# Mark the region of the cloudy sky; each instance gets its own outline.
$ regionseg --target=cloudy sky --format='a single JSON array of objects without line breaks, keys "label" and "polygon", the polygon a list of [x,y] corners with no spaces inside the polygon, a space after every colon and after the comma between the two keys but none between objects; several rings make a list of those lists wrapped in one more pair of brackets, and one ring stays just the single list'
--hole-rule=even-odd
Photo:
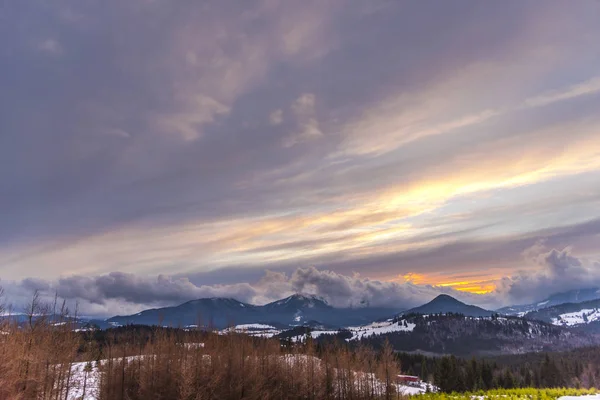
[{"label": "cloudy sky", "polygon": [[263,303],[298,291],[317,293],[337,305],[367,301],[374,304],[413,305],[444,291],[489,307],[536,300],[552,292],[600,283],[600,1],[465,1],[261,1],[59,0],[5,2],[0,11],[0,279],[13,302],[37,288],[80,302],[89,314],[108,314],[209,296],[231,296],[247,302]]}]

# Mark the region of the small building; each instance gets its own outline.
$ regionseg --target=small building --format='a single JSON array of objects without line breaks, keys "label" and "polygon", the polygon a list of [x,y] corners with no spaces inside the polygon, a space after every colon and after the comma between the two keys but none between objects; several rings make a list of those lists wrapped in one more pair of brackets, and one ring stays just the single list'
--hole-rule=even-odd
[{"label": "small building", "polygon": [[402,384],[411,384],[413,385],[422,383],[420,377],[416,376],[406,375],[397,375],[397,383]]}]

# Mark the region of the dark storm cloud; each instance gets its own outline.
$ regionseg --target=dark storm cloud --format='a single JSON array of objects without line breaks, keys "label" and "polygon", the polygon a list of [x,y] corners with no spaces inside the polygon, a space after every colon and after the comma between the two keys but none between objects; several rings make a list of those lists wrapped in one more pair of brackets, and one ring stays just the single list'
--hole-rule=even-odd
[{"label": "dark storm cloud", "polygon": [[119,272],[113,272],[109,274],[93,277],[73,276],[59,279],[55,287],[59,296],[70,299],[82,299],[94,303],[103,303],[108,300],[113,299],[121,300],[135,304],[171,304],[186,301],[191,299],[209,297],[230,297],[233,292],[237,298],[247,299],[255,296],[255,291],[249,284],[235,284],[227,288],[204,286],[199,287],[192,284],[185,278],[173,278],[169,276],[161,275],[152,279]]},{"label": "dark storm cloud", "polygon": [[532,270],[519,272],[509,277],[503,278],[496,289],[505,299],[506,303],[511,302],[510,304],[536,301],[542,299],[549,294],[568,291],[574,289],[578,289],[594,287],[600,287],[600,263],[594,260],[584,259],[574,256],[570,247],[561,250],[553,249],[539,254],[537,249],[533,249],[536,253],[529,252],[538,268]]}]

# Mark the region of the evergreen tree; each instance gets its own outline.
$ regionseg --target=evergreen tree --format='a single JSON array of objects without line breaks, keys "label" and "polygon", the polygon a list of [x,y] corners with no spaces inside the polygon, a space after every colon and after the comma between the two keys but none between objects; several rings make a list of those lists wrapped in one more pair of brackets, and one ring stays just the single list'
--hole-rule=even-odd
[{"label": "evergreen tree", "polygon": [[429,373],[427,367],[427,363],[424,357],[423,357],[421,362],[421,366],[420,377],[423,381],[426,381],[428,378]]},{"label": "evergreen tree", "polygon": [[473,391],[477,390],[477,385],[480,377],[480,373],[476,359],[472,358],[469,363],[467,370],[465,382],[467,390],[471,390]]},{"label": "evergreen tree", "polygon": [[511,389],[515,387],[515,381],[512,372],[507,367],[504,372],[503,378],[502,380],[503,382],[501,386],[504,388]]}]

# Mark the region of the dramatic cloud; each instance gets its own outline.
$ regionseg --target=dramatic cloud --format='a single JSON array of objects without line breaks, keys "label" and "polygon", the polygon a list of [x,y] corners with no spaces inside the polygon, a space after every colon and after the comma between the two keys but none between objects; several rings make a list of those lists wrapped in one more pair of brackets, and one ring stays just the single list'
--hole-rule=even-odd
[{"label": "dramatic cloud", "polygon": [[568,248],[559,251],[555,249],[547,250],[541,241],[523,251],[523,261],[529,268],[511,276],[492,281],[497,287],[493,292],[486,294],[473,294],[455,289],[451,286],[462,287],[459,283],[432,286],[417,283],[425,277],[412,272],[391,282],[363,277],[358,274],[346,275],[313,267],[299,268],[289,274],[266,270],[260,278],[252,283],[211,284],[199,285],[187,278],[162,275],[150,277],[118,272],[93,277],[77,275],[61,278],[55,281],[31,278],[9,283],[7,287],[9,295],[18,300],[14,305],[18,309],[22,308],[34,291],[38,291],[50,300],[55,294],[71,303],[77,302],[81,312],[92,315],[112,315],[123,311],[134,312],[150,307],[176,305],[193,299],[217,297],[234,299],[254,304],[263,304],[298,293],[318,295],[335,307],[352,307],[381,306],[403,309],[420,305],[443,293],[452,295],[465,302],[493,309],[506,305],[539,301],[552,294],[578,288],[600,287],[600,262],[575,257]]},{"label": "dramatic cloud", "polygon": [[[185,278],[176,278],[163,275],[151,278],[116,272],[94,277],[74,276],[62,278],[56,281],[45,281],[37,279],[26,279],[18,283],[11,284],[7,288],[13,295],[18,294],[24,303],[37,290],[50,300],[55,294],[71,303],[78,302],[79,309],[83,314],[100,313],[104,315],[116,314],[123,309],[138,311],[144,308],[179,304],[192,299],[217,297],[234,298],[240,301],[256,304],[263,304],[283,298],[295,293],[314,294],[323,298],[330,304],[337,307],[350,307],[383,306],[401,309],[418,305],[428,301],[441,293],[451,294],[466,301],[484,301],[486,299],[448,288],[414,285],[408,282],[386,282],[365,278],[358,275],[348,276],[312,267],[298,269],[289,276],[283,273],[267,271],[261,279],[253,284],[245,283],[221,285],[195,285]],[[25,304],[16,303],[14,308],[19,309]]]},{"label": "dramatic cloud", "polygon": [[[64,0],[31,5],[10,1],[0,12],[0,215],[0,275],[16,298],[35,289],[63,291],[66,297],[86,299],[89,312],[100,313],[126,306],[128,310],[210,295],[234,295],[246,300],[267,301],[301,289],[317,292],[337,304],[409,302],[452,288],[475,293],[490,292],[502,301],[533,296],[562,279],[569,288],[583,282],[566,278],[595,268],[584,260],[598,260],[600,189],[600,89],[597,69],[600,3],[549,1],[542,7],[526,2],[454,2],[402,1],[349,6],[337,0],[292,2],[264,0],[204,2],[102,1]],[[547,247],[540,254],[559,249],[555,257],[524,260],[522,253],[542,239]],[[571,245],[577,256],[558,256]]]},{"label": "dramatic cloud", "polygon": [[507,304],[518,302],[532,302],[542,299],[550,294],[576,289],[600,287],[600,262],[578,258],[572,254],[572,249],[568,248],[562,250],[552,249],[543,253],[543,245],[539,243],[526,251],[525,255],[536,267],[530,270],[521,272],[510,277],[502,279],[497,288],[497,293],[503,296]]}]

